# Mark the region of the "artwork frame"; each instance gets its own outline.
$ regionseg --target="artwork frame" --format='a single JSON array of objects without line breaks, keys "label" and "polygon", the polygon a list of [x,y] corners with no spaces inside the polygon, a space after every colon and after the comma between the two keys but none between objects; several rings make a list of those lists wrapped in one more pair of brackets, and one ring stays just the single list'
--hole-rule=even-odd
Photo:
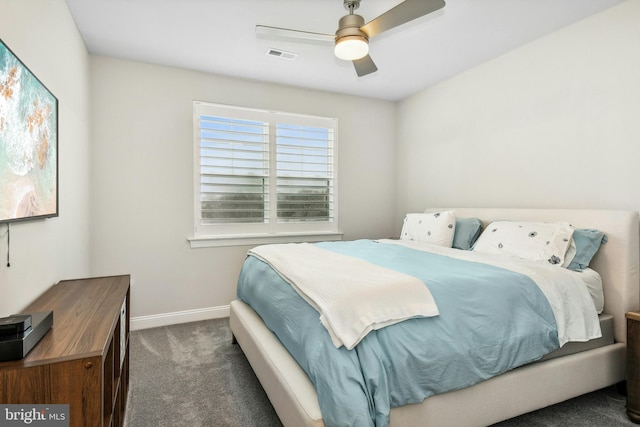
[{"label": "artwork frame", "polygon": [[55,217],[59,217],[58,99],[0,38],[0,223],[6,223]]}]

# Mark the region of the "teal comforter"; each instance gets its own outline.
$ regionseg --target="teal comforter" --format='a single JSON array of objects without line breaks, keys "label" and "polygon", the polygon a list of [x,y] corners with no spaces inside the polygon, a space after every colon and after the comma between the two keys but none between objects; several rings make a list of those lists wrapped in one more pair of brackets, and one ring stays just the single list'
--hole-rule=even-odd
[{"label": "teal comforter", "polygon": [[352,350],[334,347],[328,333],[320,323],[318,313],[299,296],[293,288],[265,263],[251,256],[246,259],[239,277],[237,296],[255,310],[305,371],[316,389],[324,421],[327,426],[389,426],[391,408],[421,401],[432,395],[466,387],[537,359],[559,347],[555,320],[550,305],[536,284],[527,276],[489,265],[461,260],[395,245],[366,240],[319,243],[320,247],[415,276],[427,284],[439,308],[440,316],[411,319],[370,333]]}]

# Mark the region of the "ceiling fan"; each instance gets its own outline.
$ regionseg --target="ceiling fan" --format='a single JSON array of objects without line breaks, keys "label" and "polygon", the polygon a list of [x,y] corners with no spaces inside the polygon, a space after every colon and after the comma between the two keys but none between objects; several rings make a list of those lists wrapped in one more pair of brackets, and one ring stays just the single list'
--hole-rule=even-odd
[{"label": "ceiling fan", "polygon": [[335,35],[296,30],[262,25],[256,25],[256,35],[283,37],[314,41],[325,41],[335,43],[335,55],[340,59],[353,61],[357,76],[361,77],[376,72],[378,68],[368,54],[369,50],[368,43],[370,38],[390,29],[397,27],[410,21],[440,9],[445,6],[444,0],[406,0],[365,24],[363,17],[354,13],[360,4],[360,0],[343,0],[344,7],[350,12],[339,20],[339,25]]}]

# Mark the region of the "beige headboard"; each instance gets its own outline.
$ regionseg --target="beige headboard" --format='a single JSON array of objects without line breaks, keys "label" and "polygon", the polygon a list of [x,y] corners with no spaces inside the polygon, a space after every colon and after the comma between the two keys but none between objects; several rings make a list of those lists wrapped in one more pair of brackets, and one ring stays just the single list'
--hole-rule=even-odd
[{"label": "beige headboard", "polygon": [[428,208],[424,212],[434,212],[453,209],[458,218],[478,217],[485,226],[490,222],[496,220],[537,221],[547,222],[560,221],[567,222],[578,228],[596,228],[607,234],[608,242],[602,246],[589,266],[601,275],[603,282],[605,302],[604,312],[614,316],[614,334],[617,341],[626,343],[626,327],[625,312],[638,311],[640,307],[640,247],[639,214],[635,211],[609,210],[555,209],[510,209],[488,208]]}]

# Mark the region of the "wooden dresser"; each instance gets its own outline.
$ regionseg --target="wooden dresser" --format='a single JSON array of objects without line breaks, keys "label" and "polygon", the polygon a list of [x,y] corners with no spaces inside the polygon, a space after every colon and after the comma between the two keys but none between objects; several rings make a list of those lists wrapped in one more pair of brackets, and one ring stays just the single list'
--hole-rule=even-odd
[{"label": "wooden dresser", "polygon": [[53,310],[53,326],[49,331],[24,359],[0,363],[0,403],[17,404],[69,404],[69,427],[119,427],[123,425],[129,382],[129,349],[130,275],[62,281],[52,287],[25,309],[24,314]]},{"label": "wooden dresser", "polygon": [[627,341],[626,364],[626,375],[627,397],[626,411],[629,419],[635,423],[640,423],[640,313],[634,312],[626,312],[627,324]]}]

